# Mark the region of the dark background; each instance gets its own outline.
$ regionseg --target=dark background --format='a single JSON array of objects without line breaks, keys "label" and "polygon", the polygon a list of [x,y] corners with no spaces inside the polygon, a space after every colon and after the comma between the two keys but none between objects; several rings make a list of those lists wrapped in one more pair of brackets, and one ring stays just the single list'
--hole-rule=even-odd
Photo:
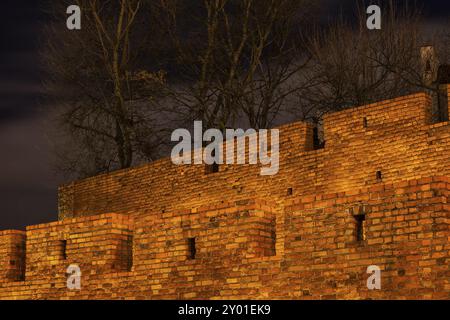
[{"label": "dark background", "polygon": [[[2,0],[0,10],[0,229],[22,229],[27,225],[52,221],[57,219],[57,186],[64,181],[53,171],[51,144],[47,134],[47,115],[57,107],[45,103],[43,96],[44,90],[42,83],[46,76],[45,70],[42,69],[39,57],[40,46],[51,39],[43,38],[42,29],[50,21],[45,11],[47,1],[23,0]],[[423,9],[427,23],[431,29],[450,21],[450,0],[417,0],[416,3]],[[323,20],[331,20],[342,12],[350,15],[357,0],[322,0]]]}]

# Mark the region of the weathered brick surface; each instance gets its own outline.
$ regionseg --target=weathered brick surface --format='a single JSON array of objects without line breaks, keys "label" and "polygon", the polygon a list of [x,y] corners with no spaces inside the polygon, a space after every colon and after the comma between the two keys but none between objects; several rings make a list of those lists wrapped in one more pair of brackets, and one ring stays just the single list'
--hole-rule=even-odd
[{"label": "weathered brick surface", "polygon": [[[279,175],[262,178],[257,166],[221,166],[220,173],[205,175],[203,166],[174,166],[166,159],[141,167],[79,181],[60,189],[60,222],[27,227],[27,231],[0,231],[0,299],[330,299],[450,299],[450,122],[430,124],[429,97],[423,93],[331,114],[325,118],[326,148],[312,151],[312,128],[300,122],[281,127],[281,154]],[[82,272],[81,290],[67,290],[66,268],[71,264],[78,264]],[[371,264],[381,267],[382,290],[367,290],[367,269]],[[365,214],[363,240],[357,240],[358,224],[354,214]],[[195,237],[195,253],[191,246]],[[22,250],[26,241],[26,253]]]},{"label": "weathered brick surface", "polygon": [[[434,177],[364,188],[354,192],[342,192],[313,197],[309,196],[290,198],[283,210],[276,210],[264,201],[256,200],[220,203],[202,208],[161,213],[135,215],[132,221],[125,215],[112,214],[72,219],[56,223],[36,226],[27,230],[27,240],[34,249],[27,251],[27,272],[25,281],[2,281],[0,285],[0,297],[4,299],[24,298],[31,299],[106,299],[115,298],[138,299],[183,299],[202,298],[213,299],[238,298],[261,299],[326,299],[333,298],[360,299],[371,298],[394,299],[450,299],[450,242],[449,215],[450,179],[446,177]],[[131,271],[111,266],[130,257],[117,254],[118,242],[130,234],[131,229],[134,233]],[[66,288],[65,270],[70,263],[79,263],[83,272],[81,291],[71,291]],[[366,286],[368,265],[377,265],[382,269],[382,290],[368,290]],[[366,213],[366,240],[358,242],[355,237],[355,222],[352,212],[359,212],[360,208]],[[60,259],[60,253],[45,249],[63,237],[67,240],[67,260]],[[189,259],[187,239],[196,237],[196,259]]]},{"label": "weathered brick surface", "polygon": [[0,282],[7,281],[17,281],[23,279],[25,271],[24,267],[25,265],[25,232],[14,230],[0,231]]},{"label": "weathered brick surface", "polygon": [[133,229],[132,217],[116,214],[104,214],[97,216],[88,217],[82,220],[72,219],[46,224],[27,227],[26,237],[27,241],[27,251],[26,276],[35,279],[48,279],[65,272],[61,267],[67,266],[73,263],[79,264],[85,272],[96,273],[127,270],[128,258],[126,254],[126,246]]},{"label": "weathered brick surface", "polygon": [[450,98],[450,84],[448,85],[447,86],[447,100],[448,114],[450,117],[450,103],[449,98],[450,100],[449,96]]},{"label": "weathered brick surface", "polygon": [[[206,175],[204,165],[176,166],[167,158],[139,167],[103,175],[72,183],[60,189],[60,218],[109,212],[126,213],[168,211],[181,208],[194,208],[214,202],[251,198],[255,196],[281,204],[286,196],[288,188],[292,188],[294,195],[321,194],[357,189],[363,186],[377,184],[376,172],[381,171],[384,182],[393,182],[435,175],[445,175],[450,173],[450,122],[430,124],[430,98],[424,94],[416,94],[332,114],[326,117],[324,122],[326,143],[325,149],[312,150],[312,128],[300,122],[280,127],[280,172],[274,176],[260,176],[260,166],[250,165],[221,165],[219,173]],[[367,128],[363,127],[363,118],[367,118]]]}]

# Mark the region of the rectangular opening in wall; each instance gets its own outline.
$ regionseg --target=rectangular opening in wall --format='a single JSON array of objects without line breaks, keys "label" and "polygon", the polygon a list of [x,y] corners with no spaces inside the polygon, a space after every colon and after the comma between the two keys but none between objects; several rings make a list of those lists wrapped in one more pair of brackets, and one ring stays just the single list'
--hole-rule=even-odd
[{"label": "rectangular opening in wall", "polygon": [[382,182],[383,178],[382,173],[381,171],[377,171],[376,174],[376,178],[377,182]]},{"label": "rectangular opening in wall", "polygon": [[318,125],[313,128],[313,149],[316,150],[323,149],[325,146],[325,142],[323,138],[323,135],[320,129],[319,125]]},{"label": "rectangular opening in wall", "polygon": [[205,174],[210,174],[219,172],[219,165],[216,163],[210,165],[206,165],[205,170]]},{"label": "rectangular opening in wall", "polygon": [[367,128],[368,126],[368,121],[366,117],[364,117],[363,120],[363,128]]},{"label": "rectangular opening in wall", "polygon": [[[206,164],[205,170],[205,174],[210,174],[219,172],[219,163],[218,165],[215,161],[213,164]],[[211,154],[212,157],[215,157],[216,155],[216,150],[213,150]]]},{"label": "rectangular opening in wall", "polygon": [[287,191],[287,196],[292,196],[293,194],[293,188],[288,188]]},{"label": "rectangular opening in wall", "polygon": [[[436,123],[445,122],[449,121],[449,111],[447,91],[446,86],[441,85],[436,92],[432,92],[432,123]],[[450,71],[450,66],[449,69]]]},{"label": "rectangular opening in wall", "polygon": [[66,260],[67,258],[67,240],[60,240],[59,242],[58,240],[57,248],[59,257],[63,260]]},{"label": "rectangular opening in wall", "polygon": [[17,281],[24,281],[25,279],[25,273],[26,265],[25,267],[26,257],[26,244],[25,239],[24,241],[17,244],[14,247],[16,255],[15,254],[15,259],[11,260],[10,261],[11,268],[15,269],[15,271],[16,275],[14,280]]},{"label": "rectangular opening in wall", "polygon": [[365,214],[359,214],[354,216],[356,224],[356,240],[357,242],[361,242],[366,240],[366,222],[365,224],[366,219]]},{"label": "rectangular opening in wall", "polygon": [[118,241],[117,248],[114,254],[114,260],[111,266],[113,270],[125,271],[129,272],[132,271],[133,265],[133,249],[134,239],[133,235],[122,235]]},{"label": "rectangular opening in wall", "polygon": [[191,260],[195,259],[196,257],[196,238],[188,238],[188,259]]},{"label": "rectangular opening in wall", "polygon": [[133,243],[134,241],[133,236],[128,236],[127,239],[126,247],[126,251],[125,255],[127,260],[126,261],[127,267],[127,271],[131,271],[133,266]]}]

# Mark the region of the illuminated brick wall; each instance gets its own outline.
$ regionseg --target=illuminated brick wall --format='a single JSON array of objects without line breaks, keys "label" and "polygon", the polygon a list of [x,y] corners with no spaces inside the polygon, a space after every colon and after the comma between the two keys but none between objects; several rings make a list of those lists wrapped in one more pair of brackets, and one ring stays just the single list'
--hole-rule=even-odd
[{"label": "illuminated brick wall", "polygon": [[26,242],[25,232],[14,230],[8,230],[6,231],[0,231],[0,282],[11,281],[16,281],[23,280],[25,272],[25,240]]},{"label": "illuminated brick wall", "polygon": [[326,145],[324,149],[312,150],[312,129],[309,125],[299,122],[280,127],[280,172],[273,176],[261,176],[259,165],[221,165],[219,173],[205,174],[205,165],[174,165],[168,157],[146,165],[74,182],[61,188],[59,196],[59,207],[60,219],[106,212],[114,212],[127,214],[175,210],[181,208],[192,208],[224,200],[237,200],[256,197],[282,203],[291,190],[294,195],[319,194],[351,190],[379,183],[377,176],[379,170],[383,182],[393,182],[435,175],[448,175],[450,171],[450,147],[449,122],[431,124],[431,100],[426,94],[416,94],[331,114],[325,117],[324,124]]},{"label": "illuminated brick wall", "polygon": [[[450,237],[449,218],[450,178],[434,177],[369,187],[354,191],[313,196],[293,197],[287,201],[284,210],[277,210],[264,201],[256,200],[218,203],[191,210],[180,210],[166,213],[138,214],[131,221],[126,215],[110,214],[72,219],[61,222],[36,226],[27,229],[27,241],[33,249],[27,251],[27,271],[25,281],[3,280],[0,284],[0,298],[5,299],[191,299],[195,298],[212,299],[368,299],[446,299],[450,298]],[[81,290],[67,290],[65,268],[74,263],[79,264],[82,272]],[[371,264],[381,268],[381,290],[368,290],[366,284],[368,276],[366,270]],[[62,259],[60,249],[53,250],[55,242],[62,238],[67,239],[66,258]],[[358,225],[354,216],[364,214],[364,239],[358,239]],[[117,249],[133,233],[132,250]],[[129,271],[119,262],[131,259],[132,263]]]},{"label": "illuminated brick wall", "polygon": [[[76,182],[62,188],[60,194],[60,222],[27,227],[27,231],[0,231],[0,299],[273,299],[421,299],[450,299],[450,201],[450,122],[430,123],[430,99],[422,93],[327,115],[325,119],[326,148],[312,151],[312,127],[299,122],[281,127],[281,145],[280,172],[274,176],[259,176],[259,166],[223,165],[218,173],[205,174],[204,166],[173,166],[168,158],[137,168],[129,169]],[[68,290],[66,268],[72,264],[79,265],[82,273],[80,290]],[[381,290],[368,290],[366,269],[370,264],[381,268]]]}]

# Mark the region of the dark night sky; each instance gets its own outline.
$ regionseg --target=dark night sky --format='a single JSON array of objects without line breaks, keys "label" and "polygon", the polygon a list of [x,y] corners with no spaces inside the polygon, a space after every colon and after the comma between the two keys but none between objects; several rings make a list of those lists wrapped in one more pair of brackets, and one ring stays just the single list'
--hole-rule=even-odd
[{"label": "dark night sky", "polygon": [[[41,31],[48,19],[43,11],[45,0],[1,0],[2,6],[0,20],[0,230],[16,228],[23,230],[24,226],[57,220],[57,186],[63,181],[53,173],[51,164],[52,155],[46,133],[46,115],[55,106],[46,106],[42,99],[43,88],[41,84],[45,76],[39,61],[39,46],[44,40]],[[432,26],[450,21],[450,0],[419,0],[415,2],[424,7],[428,24]],[[357,0],[322,0],[325,13],[331,17],[338,12],[336,4],[352,5]]]},{"label": "dark night sky", "polygon": [[43,78],[38,57],[40,31],[46,20],[42,10],[43,1],[27,0],[2,0],[2,5],[0,21],[0,204],[0,229],[23,228],[27,225],[50,221],[56,219],[56,187],[59,183],[55,178],[50,165],[51,155],[47,141],[43,124],[45,111],[42,107],[41,99],[43,90],[41,84]]}]

